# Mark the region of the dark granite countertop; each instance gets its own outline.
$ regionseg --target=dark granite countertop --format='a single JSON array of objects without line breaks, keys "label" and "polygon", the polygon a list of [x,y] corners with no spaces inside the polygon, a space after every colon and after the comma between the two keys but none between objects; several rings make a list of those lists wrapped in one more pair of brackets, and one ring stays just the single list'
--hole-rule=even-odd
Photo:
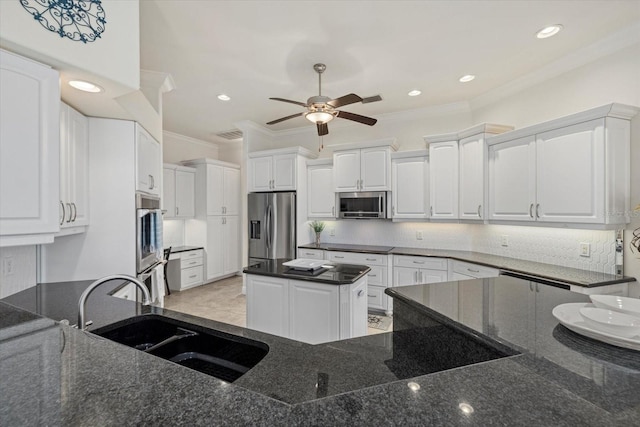
[{"label": "dark granite countertop", "polygon": [[[13,397],[0,406],[0,425],[267,425],[282,426],[313,425],[453,425],[604,426],[640,425],[640,353],[596,343],[564,329],[548,316],[556,303],[586,301],[586,296],[541,284],[537,293],[529,281],[511,277],[489,279],[390,289],[395,299],[394,332],[316,345],[310,345],[251,330],[102,295],[96,290],[90,299],[86,315],[95,321],[94,328],[141,313],[155,313],[266,343],[271,351],[255,368],[232,384],[52,321],[0,302],[1,395]],[[457,368],[454,358],[441,355],[470,354],[485,362]],[[62,282],[49,292],[44,284],[30,296],[64,294]],[[5,339],[2,332],[22,325],[31,332]],[[455,297],[456,314],[448,313],[441,301]],[[69,282],[70,295],[83,285]],[[432,372],[442,362],[453,362],[438,372]],[[2,300],[27,301],[27,295]],[[31,306],[47,310],[45,303]],[[58,310],[66,316],[71,307]],[[26,350],[35,348],[34,357]]]},{"label": "dark granite countertop", "polygon": [[[186,252],[191,251],[197,250],[204,249],[203,247],[193,246],[172,246],[171,248],[171,252],[174,253]],[[167,249],[169,248],[164,248]]]},{"label": "dark granite countertop", "polygon": [[363,245],[347,245],[323,243],[319,245],[311,244],[298,246],[299,248],[316,249],[331,251],[359,252],[385,254],[446,258],[469,262],[495,268],[517,275],[522,278],[541,279],[558,284],[574,285],[584,287],[596,287],[636,281],[634,277],[610,274],[595,271],[585,270],[494,255],[477,252],[420,248],[396,247],[382,247]]},{"label": "dark granite countertop", "polygon": [[275,260],[265,260],[254,263],[243,269],[243,273],[290,279],[310,281],[336,285],[351,284],[363,277],[370,271],[369,267],[363,265],[339,264],[327,262],[320,268],[313,272],[295,270],[282,264],[290,259],[277,259]]}]

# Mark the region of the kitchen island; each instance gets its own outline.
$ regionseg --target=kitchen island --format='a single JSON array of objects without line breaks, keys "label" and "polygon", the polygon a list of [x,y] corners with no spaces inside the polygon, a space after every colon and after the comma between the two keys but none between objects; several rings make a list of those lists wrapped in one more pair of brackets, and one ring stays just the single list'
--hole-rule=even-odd
[{"label": "kitchen island", "polygon": [[[526,280],[503,276],[495,278],[396,288],[388,290],[397,305],[393,332],[317,345],[310,345],[276,336],[105,296],[89,299],[88,316],[99,324],[113,311],[112,322],[137,314],[153,313],[263,342],[269,346],[269,353],[253,369],[231,384],[145,353],[69,327],[16,307],[31,298],[39,300],[28,311],[46,310],[47,298],[35,290],[3,300],[15,306],[0,302],[1,425],[264,425],[285,426],[308,425],[423,425],[632,426],[640,424],[640,353],[595,342],[570,332],[549,316],[554,305],[566,302],[587,302],[588,296]],[[437,306],[439,292],[431,292],[430,285],[457,295],[457,313],[443,314]],[[62,288],[79,290],[81,284],[57,284]],[[73,298],[69,298],[68,314],[75,312]],[[475,358],[468,363],[461,358],[466,355]],[[68,316],[62,306],[56,312]]]}]

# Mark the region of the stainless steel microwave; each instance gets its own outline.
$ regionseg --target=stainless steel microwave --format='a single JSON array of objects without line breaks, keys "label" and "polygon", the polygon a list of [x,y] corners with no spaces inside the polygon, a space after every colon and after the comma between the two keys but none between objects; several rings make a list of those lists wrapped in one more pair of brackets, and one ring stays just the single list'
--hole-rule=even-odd
[{"label": "stainless steel microwave", "polygon": [[348,193],[338,193],[339,218],[352,219],[360,219],[387,218],[387,192],[350,192]]}]

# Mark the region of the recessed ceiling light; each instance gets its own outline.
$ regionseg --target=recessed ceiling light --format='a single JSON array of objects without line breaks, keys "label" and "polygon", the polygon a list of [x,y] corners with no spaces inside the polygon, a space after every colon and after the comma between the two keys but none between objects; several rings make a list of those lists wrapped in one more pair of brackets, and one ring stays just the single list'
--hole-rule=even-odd
[{"label": "recessed ceiling light", "polygon": [[553,36],[563,29],[563,26],[559,24],[555,24],[555,25],[548,26],[540,30],[536,33],[536,37],[540,39],[548,38]]},{"label": "recessed ceiling light", "polygon": [[103,88],[93,83],[87,81],[79,80],[72,80],[67,83],[71,86],[79,90],[92,93],[96,93],[103,92]]},{"label": "recessed ceiling light", "polygon": [[224,94],[221,94],[217,96],[218,99],[224,101],[229,101],[231,99],[228,95]]},{"label": "recessed ceiling light", "polygon": [[475,75],[464,75],[458,80],[461,82],[469,82],[475,79]]},{"label": "recessed ceiling light", "polygon": [[417,96],[421,94],[421,91],[416,89],[414,90],[410,90],[412,91],[408,92],[408,96]]}]

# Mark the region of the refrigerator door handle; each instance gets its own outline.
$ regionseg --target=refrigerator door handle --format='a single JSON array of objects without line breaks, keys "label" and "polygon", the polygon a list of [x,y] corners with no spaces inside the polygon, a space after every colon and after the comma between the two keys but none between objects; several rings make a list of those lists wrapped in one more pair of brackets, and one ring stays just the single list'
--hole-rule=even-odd
[{"label": "refrigerator door handle", "polygon": [[266,228],[266,237],[265,235],[266,241],[266,245],[268,249],[271,249],[272,244],[271,239],[272,230],[271,227],[272,216],[271,211],[272,207],[273,206],[269,205],[267,207],[265,224]]}]

